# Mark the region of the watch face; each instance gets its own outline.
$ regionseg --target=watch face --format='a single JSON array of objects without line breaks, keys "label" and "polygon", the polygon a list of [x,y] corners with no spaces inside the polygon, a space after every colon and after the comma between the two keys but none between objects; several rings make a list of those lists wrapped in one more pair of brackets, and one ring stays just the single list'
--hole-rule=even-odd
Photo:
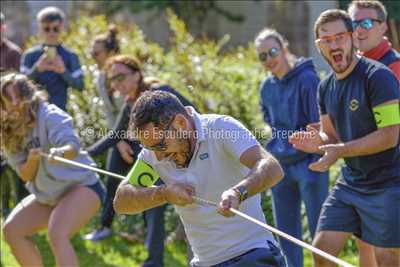
[{"label": "watch face", "polygon": [[244,186],[240,186],[238,187],[237,188],[237,189],[240,193],[240,201],[242,202],[247,199],[248,195],[248,192],[246,187]]}]

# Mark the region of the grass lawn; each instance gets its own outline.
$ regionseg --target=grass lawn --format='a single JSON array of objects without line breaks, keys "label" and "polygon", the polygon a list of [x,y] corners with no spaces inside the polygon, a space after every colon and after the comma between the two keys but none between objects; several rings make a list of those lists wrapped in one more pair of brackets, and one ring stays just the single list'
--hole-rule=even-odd
[{"label": "grass lawn", "polygon": [[[88,227],[81,232],[81,235],[76,235],[73,239],[73,244],[78,254],[81,267],[123,267],[127,266],[132,267],[140,266],[140,265],[146,257],[146,251],[143,245],[130,243],[117,236],[110,237],[101,242],[95,243],[83,240],[81,237],[92,229]],[[186,261],[186,248],[184,244],[180,243],[174,243],[166,247],[165,262],[165,267],[182,267],[187,266]],[[33,239],[38,245],[44,259],[45,266],[55,266],[55,261],[48,244],[46,232],[36,235]],[[1,239],[1,266],[8,267],[15,267],[19,266],[11,253],[7,244]],[[356,255],[347,249],[342,253],[341,258],[355,265],[358,263]],[[306,252],[305,257],[305,267],[312,267],[310,253]]]},{"label": "grass lawn", "polygon": [[[78,255],[81,267],[107,267],[128,266],[132,267],[139,266],[145,259],[147,253],[143,245],[130,243],[116,236],[108,238],[101,242],[95,243],[84,240],[77,234],[73,239],[73,244]],[[165,253],[165,265],[171,267],[182,267],[186,266],[186,248],[184,244],[180,243],[176,243],[167,246]],[[49,246],[46,233],[44,232],[33,238],[34,242],[38,245],[43,258],[45,266],[55,266],[55,261]],[[19,266],[17,262],[11,253],[9,248],[2,238],[1,243],[1,266],[8,267],[15,267]]]}]

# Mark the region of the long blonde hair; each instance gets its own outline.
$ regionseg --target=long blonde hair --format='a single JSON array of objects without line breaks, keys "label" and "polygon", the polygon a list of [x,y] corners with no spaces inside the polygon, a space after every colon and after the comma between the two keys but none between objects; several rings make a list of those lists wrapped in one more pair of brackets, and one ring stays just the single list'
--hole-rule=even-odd
[{"label": "long blonde hair", "polygon": [[[9,153],[14,154],[20,152],[23,147],[24,140],[35,125],[39,103],[46,100],[46,94],[38,90],[37,86],[24,75],[16,73],[11,73],[1,77],[0,84],[0,103],[1,121],[0,140],[1,149]],[[8,86],[12,86],[12,90],[15,90],[18,97],[19,112],[15,111],[13,112],[9,110],[10,104],[12,106],[10,97],[6,91]]]}]

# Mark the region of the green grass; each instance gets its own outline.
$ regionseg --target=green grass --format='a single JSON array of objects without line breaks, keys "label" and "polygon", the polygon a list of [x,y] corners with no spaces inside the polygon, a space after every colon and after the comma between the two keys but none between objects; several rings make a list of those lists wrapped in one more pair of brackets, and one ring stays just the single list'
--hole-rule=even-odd
[{"label": "green grass", "polygon": [[[80,234],[75,236],[72,241],[79,258],[80,266],[85,267],[116,267],[127,266],[134,267],[139,266],[145,260],[147,253],[143,245],[130,243],[115,235],[100,242],[95,243],[81,239],[82,234],[89,232],[91,228],[87,227]],[[186,261],[186,247],[184,243],[177,242],[166,246],[165,257],[165,267],[182,267],[187,266]],[[32,238],[39,248],[46,267],[50,267],[55,266],[55,261],[48,244],[46,232],[43,232]],[[1,238],[1,261],[0,266],[9,267],[15,267],[19,266],[12,254],[7,244]],[[358,261],[356,254],[350,248],[354,246],[353,241],[349,241],[347,248],[340,256],[340,258],[352,264],[357,265]],[[310,253],[305,251],[305,262],[304,266],[311,267],[312,263]]]},{"label": "green grass", "polygon": [[[147,255],[146,249],[142,244],[130,243],[116,236],[109,237],[103,241],[95,243],[81,239],[83,238],[80,237],[90,229],[81,232],[82,235],[76,235],[72,241],[79,258],[80,266],[85,267],[111,267],[128,266],[132,267],[139,266],[145,259]],[[181,243],[174,243],[167,246],[165,253],[165,266],[170,267],[182,267],[186,266],[186,246]],[[49,246],[46,233],[44,232],[35,236],[33,239],[38,246],[46,267],[55,266],[55,261]],[[19,266],[16,260],[11,253],[9,246],[1,238],[1,266],[8,267],[15,267]]]},{"label": "green grass", "polygon": [[[147,251],[142,244],[130,243],[116,235],[99,242],[95,243],[83,240],[82,236],[90,231],[99,225],[99,215],[97,215],[82,231],[73,238],[72,242],[78,255],[81,267],[120,267],[124,266],[134,267],[139,266],[145,259],[147,255]],[[181,243],[175,243],[166,246],[164,262],[166,267],[182,267],[187,266],[186,259],[186,245]],[[114,220],[113,227],[116,232],[121,231],[125,231],[132,232],[136,229],[144,227],[142,216],[119,216]],[[38,245],[46,267],[51,267],[55,266],[55,262],[47,240],[46,232],[42,232],[33,238],[34,242]],[[19,266],[11,253],[10,249],[1,236],[0,243],[0,267],[15,267]],[[358,266],[358,256],[354,240],[349,240],[340,256],[340,258],[354,265]],[[178,218],[172,207],[168,205],[166,215],[166,230],[168,234],[175,228]],[[272,211],[271,209],[270,196],[263,197],[263,208],[268,223],[273,226]],[[312,267],[311,253],[305,251],[304,267]],[[339,171],[340,162],[331,169],[331,177],[333,182]],[[311,243],[308,232],[304,235],[306,242]],[[304,220],[304,231],[306,224]],[[306,219],[304,214],[303,219]]]}]

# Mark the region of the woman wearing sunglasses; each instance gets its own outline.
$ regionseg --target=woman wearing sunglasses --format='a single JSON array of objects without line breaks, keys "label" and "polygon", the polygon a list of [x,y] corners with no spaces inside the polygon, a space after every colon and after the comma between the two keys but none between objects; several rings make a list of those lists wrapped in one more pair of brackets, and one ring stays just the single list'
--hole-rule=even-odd
[{"label": "woman wearing sunglasses", "polygon": [[111,24],[108,29],[108,33],[97,35],[94,40],[91,46],[90,53],[94,61],[96,62],[97,68],[94,74],[94,83],[98,91],[99,95],[103,101],[105,110],[105,115],[107,123],[108,128],[112,128],[116,119],[119,109],[123,103],[122,98],[119,94],[112,90],[106,83],[106,76],[104,68],[107,60],[108,59],[120,53],[120,46],[119,41],[117,37],[118,31],[115,25]]},{"label": "woman wearing sunglasses", "polygon": [[[164,84],[154,77],[146,77],[142,71],[142,67],[136,58],[128,55],[117,55],[108,59],[106,63],[105,70],[107,77],[107,83],[111,89],[120,93],[124,98],[125,102],[121,108],[118,115],[113,128],[109,135],[103,138],[90,147],[88,150],[91,155],[97,155],[118,143],[118,151],[113,152],[114,156],[112,165],[108,171],[119,173],[125,175],[129,172],[142,148],[138,142],[129,140],[127,132],[129,124],[130,114],[131,109],[137,99],[143,92],[151,90],[157,90],[169,92],[178,97],[185,106],[193,106],[188,100],[168,85]],[[149,253],[143,266],[154,267],[158,267],[163,266],[164,236],[164,214],[165,206],[161,206],[143,212],[147,227],[146,245]],[[106,205],[112,205],[115,193],[120,181],[115,181],[112,188],[108,186],[107,198]],[[111,221],[115,211],[112,208]]]},{"label": "woman wearing sunglasses", "polygon": [[[120,48],[119,41],[117,37],[118,31],[115,25],[111,24],[108,29],[108,33],[97,35],[94,40],[90,49],[90,53],[98,68],[94,72],[94,83],[103,102],[103,113],[106,119],[108,129],[112,129],[117,118],[118,113],[123,103],[122,97],[108,86],[106,82],[105,64],[108,59],[120,53]],[[88,234],[84,237],[86,240],[97,241],[101,240],[112,235],[111,227],[114,216],[114,212],[112,204],[112,199],[116,189],[120,181],[112,177],[108,176],[106,186],[107,194],[111,195],[108,197],[102,210],[101,219],[101,227]],[[106,169],[113,172],[120,173],[120,168],[119,164],[121,157],[117,149],[117,145],[112,146],[108,152],[107,158]]]},{"label": "woman wearing sunglasses", "polygon": [[[285,173],[285,177],[281,182],[272,188],[274,217],[277,227],[281,230],[297,238],[302,239],[301,210],[302,200],[305,205],[309,229],[312,238],[315,232],[321,207],[328,193],[328,173],[319,173],[311,171],[307,166],[316,159],[317,155],[308,155],[293,148],[288,141],[288,136],[297,130],[305,129],[308,125],[319,121],[316,95],[319,79],[311,59],[299,58],[290,53],[287,42],[280,33],[273,29],[266,28],[255,37],[255,45],[260,62],[269,74],[261,84],[260,89],[260,103],[265,122],[272,128],[272,138],[266,148],[280,161]],[[288,265],[292,267],[303,266],[303,254],[301,248],[281,238],[280,243],[288,261]]]},{"label": "woman wearing sunglasses", "polygon": [[[21,266],[44,266],[38,249],[30,238],[40,231],[47,229],[50,246],[55,258],[57,266],[79,266],[78,258],[70,241],[73,235],[80,231],[98,211],[105,196],[105,191],[96,173],[81,168],[66,166],[54,160],[53,156],[61,157],[79,162],[86,165],[90,165],[94,163],[87,153],[80,148],[80,141],[73,128],[72,119],[69,115],[54,105],[48,104],[42,96],[43,92],[39,92],[37,87],[25,75],[12,73],[1,77],[0,87],[1,141],[0,148],[5,152],[9,163],[18,173],[20,178],[26,183],[26,187],[31,194],[22,200],[13,210],[6,220],[3,228],[4,238],[9,245],[13,254]],[[42,156],[41,151],[51,155],[49,159]]]}]

